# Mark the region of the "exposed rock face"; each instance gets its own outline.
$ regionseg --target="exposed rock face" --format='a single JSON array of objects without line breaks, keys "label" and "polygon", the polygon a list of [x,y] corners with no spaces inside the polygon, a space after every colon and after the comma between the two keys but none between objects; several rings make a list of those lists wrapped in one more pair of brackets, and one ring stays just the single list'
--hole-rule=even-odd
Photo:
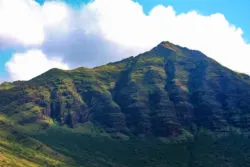
[{"label": "exposed rock face", "polygon": [[174,136],[182,133],[183,129],[191,132],[196,128],[205,128],[215,131],[229,131],[233,128],[237,128],[243,131],[249,131],[250,125],[250,77],[246,75],[234,72],[220,65],[200,52],[174,45],[168,42],[163,42],[150,51],[136,57],[132,57],[119,62],[109,64],[91,69],[81,68],[69,71],[64,71],[57,69],[53,69],[27,82],[16,82],[8,86],[4,85],[0,86],[0,111],[12,118],[16,118],[17,122],[22,124],[39,121],[46,125],[46,119],[51,118],[63,125],[65,124],[72,128],[79,123],[84,123],[90,121],[97,125],[101,126],[109,132],[121,132],[127,134],[145,135],[166,136]]}]

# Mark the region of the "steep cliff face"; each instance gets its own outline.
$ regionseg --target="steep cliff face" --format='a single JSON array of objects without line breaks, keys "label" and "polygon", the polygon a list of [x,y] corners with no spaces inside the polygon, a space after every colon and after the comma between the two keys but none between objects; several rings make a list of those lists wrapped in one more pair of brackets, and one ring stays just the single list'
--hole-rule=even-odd
[{"label": "steep cliff face", "polygon": [[214,131],[222,132],[237,129],[248,133],[250,126],[250,77],[246,75],[234,72],[222,66],[198,51],[190,50],[167,42],[163,42],[148,52],[118,62],[109,64],[91,69],[81,68],[69,71],[65,71],[57,69],[53,69],[27,82],[22,82],[6,83],[0,86],[0,112],[10,118],[13,122],[23,126],[35,123],[45,128],[56,122],[62,125],[66,125],[73,128],[78,124],[82,124],[89,122],[102,127],[108,132],[120,132],[126,134],[164,136],[175,136],[187,131],[192,133],[199,128],[205,128]]}]

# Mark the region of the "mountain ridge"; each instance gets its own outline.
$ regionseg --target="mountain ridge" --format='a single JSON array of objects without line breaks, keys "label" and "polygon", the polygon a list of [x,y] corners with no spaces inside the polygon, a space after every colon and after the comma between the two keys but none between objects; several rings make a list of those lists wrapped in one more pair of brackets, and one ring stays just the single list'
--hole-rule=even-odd
[{"label": "mountain ridge", "polygon": [[[233,117],[235,110],[243,117],[249,114],[250,78],[242,74],[236,73],[222,66],[199,51],[189,49],[175,45],[169,42],[162,42],[156,47],[149,51],[135,57],[131,57],[120,61],[93,68],[86,68],[82,67],[72,70],[68,70],[52,69],[45,73],[26,82],[20,81],[9,84],[3,84],[0,88],[1,93],[16,94],[10,91],[17,89],[22,95],[11,97],[5,102],[1,97],[0,102],[2,107],[0,112],[6,113],[15,118],[18,124],[29,124],[39,120],[44,127],[48,126],[55,121],[73,128],[78,123],[92,122],[97,125],[102,127],[109,132],[119,132],[129,135],[133,134],[138,135],[173,136],[180,134],[185,131],[192,133],[193,126],[207,128],[211,130],[222,131],[227,131],[231,128],[238,128],[249,127]],[[23,108],[23,110],[31,110],[32,112],[27,111],[8,113],[8,110],[13,110],[11,104],[16,108]],[[16,104],[10,103],[15,97],[18,101]],[[25,118],[26,113],[31,113],[31,118]],[[238,98],[241,99],[244,94],[244,101],[239,102]],[[227,112],[232,112],[231,116],[227,116]],[[25,120],[18,120],[21,116]],[[248,119],[248,115],[246,117],[240,119]],[[241,95],[236,91],[240,91]]]}]

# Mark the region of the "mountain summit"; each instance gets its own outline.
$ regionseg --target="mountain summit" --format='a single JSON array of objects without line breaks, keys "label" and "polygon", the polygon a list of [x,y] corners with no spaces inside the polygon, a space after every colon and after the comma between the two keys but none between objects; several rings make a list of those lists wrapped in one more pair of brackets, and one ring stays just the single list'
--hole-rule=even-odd
[{"label": "mountain summit", "polygon": [[250,123],[250,77],[246,75],[234,72],[222,66],[199,51],[191,50],[173,44],[169,42],[162,42],[158,46],[147,52],[139,55],[135,57],[131,57],[118,62],[112,63],[91,69],[85,68],[78,68],[74,70],[66,71],[57,69],[53,69],[27,82],[22,82],[6,83],[0,86],[0,113],[4,114],[16,124],[24,127],[34,124],[38,125],[42,128],[50,127],[54,122],[73,128],[79,124],[91,123],[102,128],[109,133],[117,132],[127,135],[175,136],[187,132],[192,133],[198,129],[203,128],[218,132],[226,132],[236,128],[243,132],[249,131]]}]

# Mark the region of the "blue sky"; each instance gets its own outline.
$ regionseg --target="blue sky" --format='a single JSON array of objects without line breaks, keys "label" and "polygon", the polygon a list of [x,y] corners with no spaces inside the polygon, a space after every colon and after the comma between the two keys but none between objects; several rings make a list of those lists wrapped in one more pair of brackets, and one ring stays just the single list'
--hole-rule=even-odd
[{"label": "blue sky", "polygon": [[6,61],[8,61],[11,55],[11,53],[6,51],[2,52],[1,51],[1,55],[0,68],[0,76],[3,77],[8,77],[5,75],[7,75],[4,68]]},{"label": "blue sky", "polygon": [[[243,36],[244,40],[248,43],[250,42],[250,20],[249,22],[250,14],[250,0],[137,0],[138,3],[143,6],[144,13],[148,13],[151,9],[157,5],[161,4],[167,6],[171,5],[173,7],[177,14],[184,13],[195,10],[202,15],[210,15],[215,13],[219,13],[223,14],[229,23],[234,25],[242,29],[244,33]],[[14,51],[10,49],[5,50],[0,48],[0,78],[7,78],[7,73],[5,69],[5,63],[9,61]],[[75,8],[79,8],[82,3],[87,3],[89,0],[65,0],[63,1]],[[45,0],[36,0],[38,3],[43,4]]]}]

